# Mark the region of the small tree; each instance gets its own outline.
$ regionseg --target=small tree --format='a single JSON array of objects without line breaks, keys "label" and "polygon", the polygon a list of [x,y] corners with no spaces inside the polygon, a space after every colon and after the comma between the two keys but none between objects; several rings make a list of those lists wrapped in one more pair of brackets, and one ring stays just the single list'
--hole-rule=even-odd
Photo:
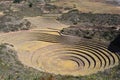
[{"label": "small tree", "polygon": [[19,3],[23,0],[13,0],[13,3]]},{"label": "small tree", "polygon": [[33,3],[30,2],[29,5],[30,9],[33,5]]}]

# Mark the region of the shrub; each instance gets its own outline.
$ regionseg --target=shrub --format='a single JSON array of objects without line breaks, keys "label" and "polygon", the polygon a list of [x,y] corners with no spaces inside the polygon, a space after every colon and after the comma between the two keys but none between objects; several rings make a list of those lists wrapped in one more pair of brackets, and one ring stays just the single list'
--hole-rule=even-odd
[{"label": "shrub", "polygon": [[14,0],[13,3],[19,3],[23,0]]}]

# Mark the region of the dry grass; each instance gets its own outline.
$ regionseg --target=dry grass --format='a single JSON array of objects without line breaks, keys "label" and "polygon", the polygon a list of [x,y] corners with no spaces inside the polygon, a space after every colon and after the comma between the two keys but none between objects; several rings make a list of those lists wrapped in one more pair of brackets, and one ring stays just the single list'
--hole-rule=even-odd
[{"label": "dry grass", "polygon": [[87,12],[100,13],[113,13],[115,14],[118,13],[116,14],[120,13],[120,9],[115,6],[103,3],[99,2],[97,2],[86,0],[78,0],[80,1],[76,0],[59,0],[58,2],[52,3],[58,6],[65,7],[74,7],[72,6],[76,5],[76,8],[83,12]]},{"label": "dry grass", "polygon": [[0,16],[3,16],[5,14],[2,12],[0,12]]}]

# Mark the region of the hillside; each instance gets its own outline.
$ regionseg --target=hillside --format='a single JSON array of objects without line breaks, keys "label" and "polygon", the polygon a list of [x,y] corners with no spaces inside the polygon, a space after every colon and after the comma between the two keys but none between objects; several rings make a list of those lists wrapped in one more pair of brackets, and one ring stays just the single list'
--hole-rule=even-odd
[{"label": "hillside", "polygon": [[[120,14],[120,4],[119,0],[25,0],[25,1],[33,4],[34,7],[36,5],[38,9],[38,7],[39,5],[40,7],[39,2],[45,4],[43,3],[52,4],[52,6],[48,5],[48,8],[53,8],[51,7],[55,8],[58,8],[56,11],[60,9],[64,12],[64,11],[67,12],[65,11],[71,9],[75,8],[78,9],[82,12],[86,12],[101,13],[107,13],[116,14]],[[8,1],[13,1],[11,0],[5,0]],[[38,5],[34,4],[37,3],[38,3]],[[29,8],[27,11],[30,10]],[[37,8],[33,9],[36,10],[36,9]],[[54,11],[54,9],[51,10]],[[2,1],[4,0],[0,0]],[[26,11],[25,13],[27,13]]]},{"label": "hillside", "polygon": [[91,13],[82,13],[77,10],[72,10],[67,13],[65,13],[58,18],[58,20],[66,24],[74,25],[69,27],[70,28],[64,28],[61,32],[64,34],[68,35],[72,35],[81,37],[86,38],[100,40],[98,41],[111,42],[120,32],[120,15],[118,14],[103,14],[93,13],[95,14]]},{"label": "hillside", "polygon": [[90,0],[88,1],[100,2],[113,5],[120,6],[120,0]]},{"label": "hillside", "polygon": [[111,3],[107,1],[106,3],[106,0],[60,0],[58,1],[57,1],[53,3],[50,4],[52,4],[63,7],[69,8],[73,8],[73,7],[78,9],[82,12],[86,12],[101,13],[114,13],[115,14],[120,13],[120,8],[117,6],[115,6],[107,3]]}]

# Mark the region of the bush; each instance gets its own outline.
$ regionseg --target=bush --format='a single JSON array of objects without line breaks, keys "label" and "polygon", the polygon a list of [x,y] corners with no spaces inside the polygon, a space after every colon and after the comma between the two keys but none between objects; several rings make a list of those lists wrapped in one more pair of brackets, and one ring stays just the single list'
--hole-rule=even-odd
[{"label": "bush", "polygon": [[23,0],[14,0],[13,3],[19,3]]}]

